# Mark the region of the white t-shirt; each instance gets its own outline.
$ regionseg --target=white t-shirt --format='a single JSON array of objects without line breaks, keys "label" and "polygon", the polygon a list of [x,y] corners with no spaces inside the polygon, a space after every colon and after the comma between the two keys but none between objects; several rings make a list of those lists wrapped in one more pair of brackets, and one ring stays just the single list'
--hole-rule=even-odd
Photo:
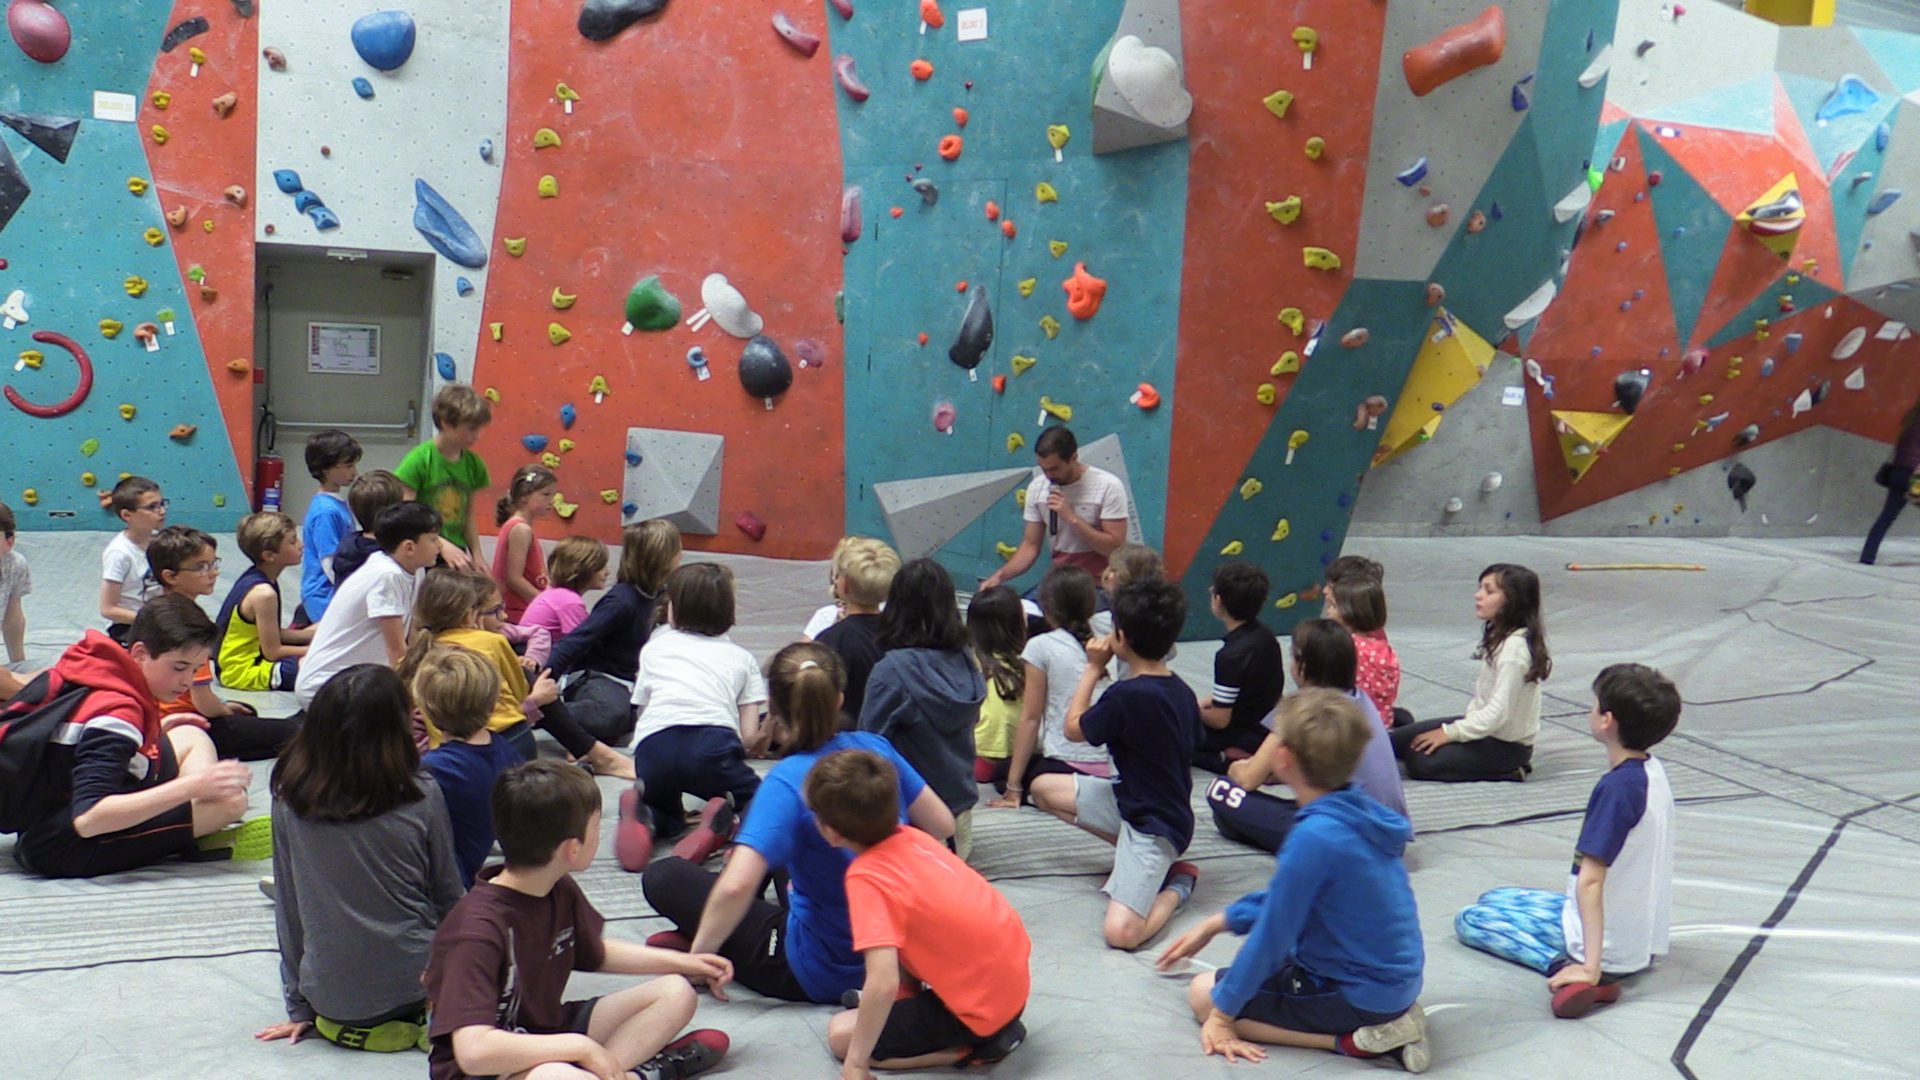
[{"label": "white t-shirt", "polygon": [[841,610],[838,604],[828,604],[816,610],[806,625],[802,635],[809,640],[813,640],[837,623],[841,616]]},{"label": "white t-shirt", "polygon": [[[1096,528],[1103,521],[1129,519],[1128,505],[1124,486],[1112,472],[1088,465],[1079,480],[1060,489],[1075,515]],[[1053,486],[1043,473],[1037,473],[1027,488],[1024,519],[1050,528],[1048,498]],[[1050,536],[1055,555],[1095,552],[1095,548],[1064,522]]]},{"label": "white t-shirt", "polygon": [[33,592],[28,562],[16,551],[10,551],[4,557],[0,557],[0,616],[4,615],[13,600],[29,595]]},{"label": "white t-shirt", "polygon": [[379,618],[401,617],[403,632],[410,617],[419,577],[406,571],[384,552],[375,552],[339,589],[316,628],[313,640],[299,667],[295,692],[302,709],[309,707],[316,693],[332,676],[352,666],[366,663],[387,664],[389,660]]},{"label": "white t-shirt", "polygon": [[136,545],[124,531],[113,537],[102,553],[102,581],[121,582],[122,590],[119,606],[136,614],[145,602],[160,594],[161,588],[148,577],[149,567],[145,551]]},{"label": "white t-shirt", "polygon": [[717,726],[739,731],[740,706],[768,701],[766,681],[754,656],[725,635],[713,637],[683,632],[668,625],[655,629],[642,652],[632,702],[639,710],[635,742],[674,726]]},{"label": "white t-shirt", "polygon": [[[1023,661],[1039,669],[1046,677],[1047,701],[1040,732],[1039,754],[1063,761],[1091,764],[1105,764],[1111,760],[1105,748],[1067,739],[1064,726],[1071,702],[1087,664],[1086,650],[1071,633],[1064,629],[1056,629],[1029,639],[1022,653]],[[1106,689],[1104,683],[1095,690],[1093,701],[1098,701]]]},{"label": "white t-shirt", "polygon": [[1668,951],[1674,853],[1674,801],[1663,763],[1656,758],[1630,759],[1613,768],[1597,783],[1589,801],[1568,886],[1563,918],[1568,955],[1583,962],[1586,956],[1577,897],[1577,879],[1581,855],[1592,856],[1609,865],[1603,892],[1604,939],[1600,965],[1604,973],[1623,975],[1640,971]]}]

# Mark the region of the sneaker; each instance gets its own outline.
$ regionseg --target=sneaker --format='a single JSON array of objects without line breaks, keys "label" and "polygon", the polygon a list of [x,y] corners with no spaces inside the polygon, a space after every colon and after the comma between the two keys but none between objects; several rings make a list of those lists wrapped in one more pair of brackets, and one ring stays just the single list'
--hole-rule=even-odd
[{"label": "sneaker", "polygon": [[[1175,863],[1170,869],[1162,886],[1162,890],[1170,888],[1177,890],[1182,905],[1190,900],[1199,875],[1199,868],[1193,862],[1181,861]],[[1185,881],[1184,889],[1180,883],[1184,877]]]},{"label": "sneaker", "polygon": [[861,1002],[861,989],[849,989],[842,992],[840,1003],[844,1009],[857,1010]]},{"label": "sneaker", "polygon": [[658,1054],[630,1071],[639,1080],[682,1080],[710,1069],[721,1061],[729,1049],[730,1041],[724,1033],[714,1029],[699,1029],[670,1044]]},{"label": "sneaker", "polygon": [[1431,1066],[1431,1055],[1429,1041],[1423,1037],[1400,1047],[1390,1055],[1397,1059],[1405,1070],[1410,1073],[1424,1073]]},{"label": "sneaker", "polygon": [[737,826],[737,819],[732,795],[709,799],[701,811],[698,824],[673,847],[673,855],[698,865],[730,842]]},{"label": "sneaker", "polygon": [[654,845],[654,829],[651,809],[644,801],[645,784],[637,779],[632,786],[619,794],[619,815],[614,841],[616,859],[623,870],[634,873],[642,871],[650,861]]},{"label": "sneaker", "polygon": [[271,858],[273,852],[271,818],[263,815],[219,830],[196,840],[197,858],[201,860],[230,859],[240,861],[257,861]]},{"label": "sneaker", "polygon": [[646,940],[646,946],[685,953],[691,951],[691,943],[688,938],[677,931],[663,931],[649,936]]},{"label": "sneaker", "polygon": [[1362,1051],[1375,1054],[1383,1054],[1424,1039],[1426,1035],[1426,1019],[1422,1007],[1416,1002],[1402,1015],[1386,1023],[1359,1028],[1353,1032],[1353,1043]]},{"label": "sneaker", "polygon": [[1554,1015],[1562,1019],[1580,1019],[1597,1006],[1618,1001],[1621,995],[1620,984],[1590,984],[1580,983],[1563,987],[1553,995],[1551,1008]]},{"label": "sneaker", "polygon": [[261,892],[271,901],[277,902],[277,893],[275,879],[271,876],[260,878],[258,885]]},{"label": "sneaker", "polygon": [[976,1045],[957,1066],[990,1065],[999,1062],[1008,1056],[1024,1042],[1027,1032],[1021,1018],[1017,1016],[997,1033]]},{"label": "sneaker", "polygon": [[316,1017],[314,1024],[316,1032],[328,1041],[345,1048],[388,1053],[424,1048],[427,1041],[425,1029],[421,1024],[398,1020],[386,1022],[370,1028],[360,1027],[347,1027],[324,1017]]}]

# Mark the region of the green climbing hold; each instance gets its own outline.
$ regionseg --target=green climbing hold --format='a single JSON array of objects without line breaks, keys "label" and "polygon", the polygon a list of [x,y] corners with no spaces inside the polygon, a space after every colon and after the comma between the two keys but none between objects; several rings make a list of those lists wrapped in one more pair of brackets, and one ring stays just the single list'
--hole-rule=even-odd
[{"label": "green climbing hold", "polygon": [[1060,324],[1052,315],[1046,315],[1040,321],[1041,327],[1050,340],[1056,338],[1060,328]]},{"label": "green climbing hold", "polygon": [[633,328],[650,331],[665,331],[677,325],[682,315],[682,306],[678,298],[665,289],[658,275],[650,275],[636,284],[630,292],[625,302],[625,319]]},{"label": "green climbing hold", "polygon": [[226,498],[224,494],[220,493],[216,493],[213,497],[213,503],[216,508],[226,506]]},{"label": "green climbing hold", "polygon": [[81,444],[80,450],[82,454],[89,457],[93,456],[100,449],[100,441],[96,438],[89,438]]}]

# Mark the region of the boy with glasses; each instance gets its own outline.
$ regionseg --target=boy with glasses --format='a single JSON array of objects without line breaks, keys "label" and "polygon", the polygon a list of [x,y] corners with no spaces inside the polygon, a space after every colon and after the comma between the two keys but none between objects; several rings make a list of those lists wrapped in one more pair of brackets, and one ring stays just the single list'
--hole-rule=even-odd
[{"label": "boy with glasses", "polygon": [[148,576],[145,552],[155,533],[165,525],[168,505],[157,483],[144,477],[131,476],[117,483],[110,497],[109,507],[125,524],[125,530],[111,540],[102,555],[102,584],[98,611],[109,623],[107,634],[117,641],[125,643],[128,629],[141,606],[161,592],[160,586]]}]

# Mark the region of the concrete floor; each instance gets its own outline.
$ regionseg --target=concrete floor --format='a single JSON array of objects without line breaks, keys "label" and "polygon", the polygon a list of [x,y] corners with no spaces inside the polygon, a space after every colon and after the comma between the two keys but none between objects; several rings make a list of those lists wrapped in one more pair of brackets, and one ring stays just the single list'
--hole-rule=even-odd
[{"label": "concrete floor", "polygon": [[[1910,605],[1920,601],[1920,543],[1890,543],[1877,569],[1852,564],[1853,540],[1355,539],[1352,548],[1386,563],[1392,637],[1406,671],[1401,702],[1423,716],[1459,713],[1471,691],[1474,575],[1490,561],[1521,561],[1542,572],[1554,661],[1535,779],[1527,785],[1411,785],[1409,800],[1420,837],[1408,857],[1426,936],[1434,1075],[1467,1078],[1561,1073],[1629,1077],[1913,1076],[1920,1047],[1920,727],[1911,719],[1920,684]],[[261,1047],[249,1035],[281,1017],[270,909],[252,885],[261,864],[170,866],[86,884],[32,881],[0,860],[0,1009],[10,1078],[420,1076],[420,1056],[355,1054],[319,1042]],[[1455,910],[1496,884],[1562,888],[1586,791],[1605,759],[1584,734],[1589,682],[1602,665],[1620,660],[1652,662],[1677,679],[1687,703],[1679,732],[1663,746],[1681,800],[1672,954],[1618,1005],[1575,1024],[1551,1019],[1539,978],[1457,944],[1450,927]],[[1098,856],[1071,830],[1029,811],[982,813],[979,861],[1023,914],[1035,942],[1029,1043],[988,1074],[998,1077],[1280,1074],[1343,1075],[1388,1066],[1281,1049],[1264,1065],[1233,1068],[1200,1056],[1181,981],[1154,975],[1147,960],[1101,947]],[[823,1035],[830,1009],[766,1003],[743,991],[732,1004],[704,1003],[696,1023],[729,1031],[736,1049],[717,1075],[750,1078],[833,1074]],[[40,592],[29,601],[35,658],[47,660],[88,618],[102,535],[23,536]],[[744,565],[742,640],[763,653],[789,638],[819,596],[820,566]],[[1193,903],[1175,917],[1174,933],[1266,881],[1272,860],[1220,842],[1203,820],[1196,846],[1203,872]],[[639,939],[664,925],[643,904],[636,881],[603,859],[582,880],[618,935]],[[1707,573],[1572,573],[1567,562],[1698,561]],[[1211,650],[1183,645],[1179,671],[1204,689]],[[572,992],[601,993],[622,980],[582,974]],[[1223,937],[1201,959],[1226,964],[1236,943]]]}]

